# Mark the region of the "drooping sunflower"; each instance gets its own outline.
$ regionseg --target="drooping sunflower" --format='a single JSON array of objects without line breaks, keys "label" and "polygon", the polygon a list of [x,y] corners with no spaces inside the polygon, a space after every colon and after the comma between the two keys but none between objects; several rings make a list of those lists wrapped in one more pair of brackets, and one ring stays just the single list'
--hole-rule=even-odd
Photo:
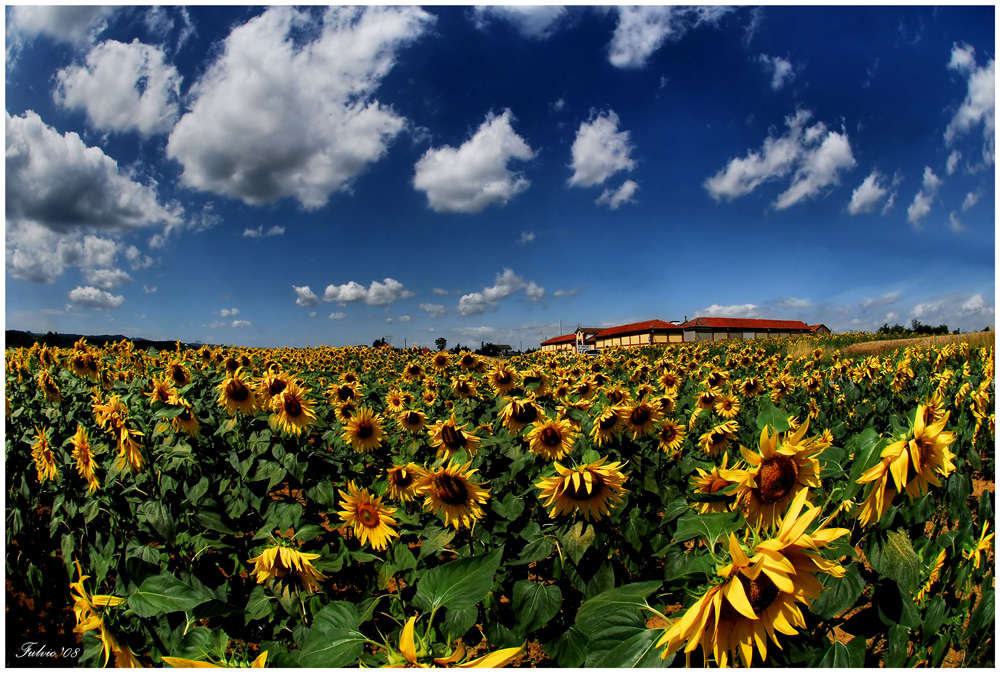
[{"label": "drooping sunflower", "polygon": [[963,550],[963,557],[967,560],[972,560],[974,569],[978,570],[982,562],[981,554],[986,554],[988,557],[991,541],[994,537],[995,533],[986,534],[989,526],[988,520],[983,526],[980,537],[973,547]]},{"label": "drooping sunflower", "polygon": [[643,400],[624,408],[622,415],[625,424],[623,432],[632,432],[633,440],[641,436],[653,434],[663,415],[657,403]]},{"label": "drooping sunflower", "polygon": [[914,601],[921,602],[940,577],[940,573],[944,563],[947,549],[942,548],[932,564],[931,569],[926,579],[914,597]]},{"label": "drooping sunflower", "polygon": [[482,488],[483,482],[472,482],[471,477],[478,470],[470,469],[471,463],[459,464],[449,460],[449,464],[429,473],[418,482],[416,487],[425,495],[424,509],[445,515],[445,526],[452,525],[457,531],[461,526],[470,527],[485,516],[481,506],[489,499],[489,490]]},{"label": "drooping sunflower", "polygon": [[715,457],[727,449],[731,442],[735,440],[739,428],[738,423],[734,420],[728,420],[713,427],[708,431],[700,436],[698,444],[708,456]]},{"label": "drooping sunflower", "polygon": [[726,479],[739,484],[736,495],[738,503],[749,525],[756,529],[774,529],[780,525],[791,501],[801,492],[820,487],[820,466],[817,457],[826,447],[823,443],[811,440],[802,441],[810,423],[806,420],[795,433],[781,437],[766,426],[761,433],[758,453],[741,445],[740,450],[749,467],[743,469],[720,470],[720,475]]},{"label": "drooping sunflower", "polygon": [[356,413],[345,425],[342,435],[343,440],[350,445],[356,451],[362,453],[368,453],[379,447],[385,434],[381,417],[370,408],[362,407]]},{"label": "drooping sunflower", "polygon": [[535,424],[534,429],[527,434],[530,450],[546,460],[558,460],[570,453],[573,449],[577,434],[572,424],[566,420],[554,420],[546,418],[543,422]]},{"label": "drooping sunflower", "polygon": [[514,434],[518,433],[528,426],[536,422],[542,415],[541,411],[531,398],[525,399],[510,399],[506,405],[501,409],[498,415],[503,425],[509,432]]},{"label": "drooping sunflower", "polygon": [[78,423],[78,428],[71,441],[73,448],[71,456],[75,461],[77,472],[88,483],[88,495],[100,489],[100,483],[96,476],[96,465],[88,437],[84,426]]},{"label": "drooping sunflower", "polygon": [[242,368],[238,368],[219,385],[220,392],[218,400],[218,405],[226,409],[227,413],[232,416],[241,413],[252,415],[257,407],[257,401],[256,396],[248,383],[242,376]]},{"label": "drooping sunflower", "polygon": [[534,485],[541,491],[539,497],[543,502],[543,506],[549,508],[549,519],[560,515],[581,513],[585,519],[597,521],[601,516],[610,514],[610,509],[620,503],[627,492],[623,485],[628,477],[620,471],[624,464],[616,462],[605,464],[608,458],[606,455],[597,461],[572,468],[566,468],[557,461],[553,464],[557,472],[557,476],[542,479]]},{"label": "drooping sunflower", "polygon": [[49,371],[44,369],[39,372],[37,383],[39,388],[42,392],[45,399],[49,402],[59,404],[62,398],[60,390],[55,380]]},{"label": "drooping sunflower", "polygon": [[73,610],[77,621],[73,633],[83,634],[91,630],[97,630],[105,657],[104,664],[108,663],[112,651],[117,655],[121,647],[108,629],[103,619],[104,609],[118,607],[125,603],[125,598],[109,595],[93,595],[88,592],[83,582],[91,577],[83,574],[78,560],[74,562],[78,577],[78,581],[70,583],[71,596],[74,601]]},{"label": "drooping sunflower", "polygon": [[60,477],[56,460],[50,443],[47,429],[35,426],[36,434],[34,437],[35,442],[31,447],[31,451],[37,472],[37,476],[39,483],[44,483],[47,479],[57,483]]},{"label": "drooping sunflower", "polygon": [[475,399],[477,396],[477,389],[474,380],[459,376],[452,381],[451,388],[454,393],[461,399],[465,400],[471,398]]},{"label": "drooping sunflower", "polygon": [[278,543],[265,549],[256,557],[249,560],[255,566],[251,573],[255,575],[257,584],[262,584],[269,580],[285,578],[290,572],[297,578],[300,586],[307,592],[314,592],[318,590],[320,581],[327,578],[313,566],[310,562],[319,558],[321,554],[304,553],[294,548]]},{"label": "drooping sunflower", "polygon": [[181,413],[170,420],[176,432],[183,432],[191,436],[197,436],[200,432],[200,425],[193,412],[193,407],[189,402],[174,394],[171,398],[168,403],[176,407],[183,407]]},{"label": "drooping sunflower", "polygon": [[292,381],[292,378],[278,371],[273,371],[269,370],[261,379],[258,385],[257,394],[259,405],[261,409],[270,410],[274,399],[284,391]]},{"label": "drooping sunflower", "polygon": [[386,473],[388,485],[388,495],[394,500],[401,502],[407,502],[414,499],[421,494],[418,485],[429,473],[426,469],[411,462],[405,465],[395,465],[387,469]]},{"label": "drooping sunflower", "polygon": [[[703,495],[713,496],[735,483],[721,476],[720,471],[728,469],[728,462],[729,454],[725,453],[721,466],[714,467],[708,472],[700,468],[696,468],[698,475],[691,478],[690,482],[693,492]],[[717,513],[729,511],[735,506],[735,499],[719,494],[716,500],[692,503],[700,513]]]},{"label": "drooping sunflower", "polygon": [[191,375],[188,369],[178,360],[173,360],[167,367],[166,374],[176,388],[181,388],[187,385],[191,382]]},{"label": "drooping sunflower", "polygon": [[117,469],[123,469],[127,466],[136,472],[142,470],[146,462],[141,450],[141,445],[137,437],[143,436],[143,433],[134,430],[130,430],[123,425],[117,432],[118,440],[118,457],[116,461],[116,465]]},{"label": "drooping sunflower", "polygon": [[599,447],[603,445],[603,443],[611,440],[624,431],[625,425],[623,420],[624,408],[620,407],[607,406],[593,422],[591,434],[592,441]]},{"label": "drooping sunflower", "polygon": [[[463,641],[459,638],[449,656],[433,657],[433,664],[437,667],[486,668],[502,668],[515,659],[525,646],[505,648],[472,660],[458,662],[466,657],[466,650]],[[386,668],[405,667],[431,667],[430,664],[419,661],[415,631],[416,615],[409,617],[400,634],[398,653],[387,640],[384,650],[387,658]],[[421,654],[428,651],[422,647]]]},{"label": "drooping sunflower", "polygon": [[146,394],[150,399],[151,404],[158,401],[168,405],[170,400],[176,394],[174,384],[167,378],[157,378],[153,377],[150,381],[150,390]]},{"label": "drooping sunflower", "polygon": [[358,489],[352,480],[348,484],[348,493],[339,490],[342,501],[343,510],[338,514],[343,522],[352,527],[354,534],[362,545],[369,543],[376,551],[383,551],[388,548],[391,538],[399,538],[399,533],[392,529],[398,525],[392,515],[397,509],[382,504],[381,497],[372,496],[365,488]]},{"label": "drooping sunflower", "polygon": [[292,380],[271,402],[272,415],[269,420],[280,431],[290,435],[298,436],[316,420],[316,413],[313,408],[313,402],[306,397],[307,390],[296,381]]},{"label": "drooping sunflower", "polygon": [[462,431],[467,427],[468,423],[458,426],[454,412],[451,416],[447,421],[439,421],[428,428],[431,445],[436,448],[438,457],[450,457],[460,450],[464,449],[467,455],[475,456],[480,439],[470,432]]},{"label": "drooping sunflower", "polygon": [[679,450],[683,444],[686,431],[685,427],[672,419],[666,418],[661,423],[656,432],[660,448],[670,456]]},{"label": "drooping sunflower", "polygon": [[410,433],[417,434],[422,431],[426,424],[426,416],[422,411],[416,410],[403,410],[396,414],[396,420],[403,429]]},{"label": "drooping sunflower", "polygon": [[161,661],[174,668],[266,668],[266,664],[268,653],[266,649],[251,662],[243,660],[228,660],[217,664],[211,662],[179,657],[163,656]]}]

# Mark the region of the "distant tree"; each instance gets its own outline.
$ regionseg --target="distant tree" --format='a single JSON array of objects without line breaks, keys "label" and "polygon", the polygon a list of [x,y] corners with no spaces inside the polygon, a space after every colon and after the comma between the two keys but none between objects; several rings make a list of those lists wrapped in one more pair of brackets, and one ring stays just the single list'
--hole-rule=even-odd
[{"label": "distant tree", "polygon": [[378,348],[383,346],[387,343],[385,339],[386,338],[379,338],[374,341],[373,342],[372,347],[374,348]]},{"label": "distant tree", "polygon": [[445,337],[440,337],[434,340],[438,350],[441,351],[445,350],[447,345],[447,341]]},{"label": "distant tree", "polygon": [[987,332],[991,331],[991,329],[989,325],[988,325],[984,327],[983,332]]}]

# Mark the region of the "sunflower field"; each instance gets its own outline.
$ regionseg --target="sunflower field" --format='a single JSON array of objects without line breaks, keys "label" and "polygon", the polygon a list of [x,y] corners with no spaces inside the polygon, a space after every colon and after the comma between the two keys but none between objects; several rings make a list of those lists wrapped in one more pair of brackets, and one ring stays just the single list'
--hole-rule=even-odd
[{"label": "sunflower field", "polygon": [[6,349],[5,368],[6,570],[9,587],[37,597],[61,595],[70,607],[64,638],[40,644],[76,654],[73,665],[315,667],[385,666],[540,667],[697,666],[994,666],[994,595],[995,354],[992,339],[855,354],[850,345],[873,337],[856,334],[613,349],[595,355],[538,352],[502,360],[472,354],[363,348],[262,349],[207,347],[143,352],[130,343]]}]

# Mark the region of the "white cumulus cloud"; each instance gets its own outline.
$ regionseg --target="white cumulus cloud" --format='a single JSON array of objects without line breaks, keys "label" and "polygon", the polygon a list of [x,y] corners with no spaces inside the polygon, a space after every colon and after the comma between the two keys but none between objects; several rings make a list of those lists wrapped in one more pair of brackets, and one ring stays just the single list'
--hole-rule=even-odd
[{"label": "white cumulus cloud", "polygon": [[505,268],[503,272],[497,275],[493,286],[486,287],[482,291],[470,293],[462,296],[459,301],[457,308],[458,312],[463,315],[477,315],[496,308],[499,301],[510,296],[516,292],[523,290],[528,298],[536,302],[544,297],[544,289],[533,282],[527,281],[508,268]]},{"label": "white cumulus cloud", "polygon": [[334,312],[327,317],[331,320],[341,320],[347,317],[345,312]]},{"label": "white cumulus cloud", "polygon": [[87,308],[102,309],[112,309],[120,307],[124,302],[124,297],[120,295],[113,295],[110,293],[92,286],[78,286],[72,290],[68,294],[70,301],[75,305]]},{"label": "white cumulus cloud", "polygon": [[757,59],[763,66],[766,72],[771,75],[771,86],[772,90],[778,91],[788,82],[794,77],[794,69],[791,62],[780,57],[760,54]]},{"label": "white cumulus cloud", "polygon": [[336,301],[342,304],[357,302],[363,302],[370,305],[387,305],[397,300],[413,296],[412,292],[407,290],[401,282],[391,278],[385,278],[382,282],[372,281],[367,289],[354,280],[342,285],[327,285],[323,295],[323,301],[330,302]]},{"label": "white cumulus cloud", "polygon": [[847,211],[852,215],[874,212],[889,192],[888,188],[881,183],[883,176],[879,171],[875,170],[854,190]]},{"label": "white cumulus cloud", "polygon": [[739,305],[729,305],[725,306],[714,304],[706,308],[700,310],[697,315],[720,317],[745,318],[759,317],[758,309],[761,307],[751,303]]},{"label": "white cumulus cloud", "polygon": [[262,224],[255,228],[246,228],[243,233],[244,237],[256,238],[267,237],[282,235],[285,233],[285,227],[277,225],[272,226],[265,231]]},{"label": "white cumulus cloud", "polygon": [[573,175],[569,179],[569,186],[588,187],[603,184],[608,178],[621,171],[631,171],[636,163],[631,157],[631,153],[634,148],[630,141],[628,131],[619,130],[619,117],[614,111],[609,110],[596,115],[592,114],[590,119],[580,125],[571,150]]},{"label": "white cumulus cloud", "polygon": [[313,11],[281,6],[268,8],[264,13],[233,29],[225,40],[218,56],[192,88],[190,109],[172,129],[166,155],[182,164],[184,184],[258,205],[291,196],[307,209],[323,207],[332,193],[349,190],[353,180],[387,152],[389,143],[406,127],[406,120],[373,97],[381,82],[396,63],[398,52],[426,31],[435,18],[414,6],[331,7],[318,20]]},{"label": "white cumulus cloud", "polygon": [[320,303],[319,297],[307,286],[298,287],[293,285],[293,289],[296,294],[296,304],[300,306],[314,306]]},{"label": "white cumulus cloud", "polygon": [[982,67],[977,64],[974,48],[966,45],[954,45],[948,67],[967,77],[967,95],[946,128],[944,136],[946,142],[949,146],[960,136],[968,132],[974,127],[982,123],[984,140],[983,151],[983,159],[989,166],[995,162],[995,64],[992,58]]},{"label": "white cumulus cloud", "polygon": [[118,8],[109,6],[57,5],[20,5],[11,7],[7,23],[7,40],[28,39],[41,35],[45,35],[57,41],[77,45],[89,43],[107,27],[107,20]]},{"label": "white cumulus cloud", "polygon": [[474,23],[481,30],[485,29],[491,20],[502,20],[511,23],[522,36],[534,39],[545,39],[556,30],[561,20],[568,14],[568,10],[563,6],[545,5],[532,6],[528,5],[510,5],[506,6],[492,5],[474,7]]},{"label": "white cumulus cloud", "polygon": [[821,122],[806,127],[812,113],[807,110],[798,110],[795,115],[785,118],[787,129],[784,135],[777,137],[769,136],[760,151],[749,150],[746,157],[732,159],[727,166],[705,181],[704,186],[714,199],[734,199],[753,191],[763,183],[782,179],[792,174],[791,184],[772,204],[778,211],[821,193],[825,188],[839,183],[840,173],[856,165],[847,135],[831,131]]},{"label": "white cumulus cloud", "polygon": [[427,195],[429,207],[438,212],[476,213],[491,205],[505,205],[510,199],[527,189],[530,183],[522,175],[511,170],[507,165],[514,160],[528,161],[536,155],[524,140],[512,129],[512,112],[507,108],[499,117],[490,113],[472,137],[457,148],[449,146],[429,149],[415,165],[414,187]]},{"label": "white cumulus cloud", "polygon": [[638,183],[633,180],[626,180],[620,187],[614,190],[607,188],[595,202],[599,204],[608,205],[613,211],[624,204],[634,202],[634,195],[638,191],[639,187]]},{"label": "white cumulus cloud", "polygon": [[651,55],[670,39],[678,39],[691,28],[706,23],[714,24],[733,8],[718,6],[704,6],[684,7],[646,5],[642,6],[620,6],[616,8],[618,12],[618,22],[608,49],[610,63],[619,68],[639,68],[644,66]]},{"label": "white cumulus cloud", "polygon": [[84,65],[72,65],[61,70],[56,74],[55,101],[68,109],[84,109],[92,126],[100,130],[121,132],[136,131],[145,136],[169,132],[178,117],[181,76],[175,67],[167,63],[165,55],[161,48],[134,40],[128,44],[110,40],[98,44],[87,54]]},{"label": "white cumulus cloud", "polygon": [[93,286],[105,290],[112,290],[132,280],[128,273],[120,269],[85,269],[83,273],[86,282]]},{"label": "white cumulus cloud", "polygon": [[438,318],[444,315],[448,311],[444,305],[428,303],[421,303],[417,305],[421,310],[427,313],[430,318]]},{"label": "white cumulus cloud", "polygon": [[921,189],[915,196],[913,201],[907,211],[907,217],[908,221],[915,226],[919,226],[920,221],[929,214],[939,188],[943,184],[941,179],[935,175],[930,167],[925,167],[923,175],[923,180]]},{"label": "white cumulus cloud", "polygon": [[220,316],[225,317],[229,317],[239,315],[240,311],[238,308],[233,308],[231,309],[224,309],[220,310]]}]

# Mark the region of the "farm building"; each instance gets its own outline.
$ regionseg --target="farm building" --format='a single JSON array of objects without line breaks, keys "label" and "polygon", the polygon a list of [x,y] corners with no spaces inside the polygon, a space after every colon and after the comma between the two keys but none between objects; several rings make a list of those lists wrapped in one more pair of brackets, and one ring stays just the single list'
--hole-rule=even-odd
[{"label": "farm building", "polygon": [[707,317],[697,317],[682,324],[653,319],[646,321],[601,329],[578,327],[575,333],[554,337],[541,343],[541,351],[580,351],[590,349],[602,350],[614,346],[635,346],[699,341],[717,341],[731,339],[779,338],[800,334],[831,334],[830,329],[823,324],[809,325],[801,321]]},{"label": "farm building", "polygon": [[[729,318],[715,317],[704,317],[691,320],[682,325],[685,342],[698,341],[716,341],[730,339],[748,339],[774,337],[786,337],[797,334],[809,334],[814,332],[810,326],[801,321]],[[826,329],[824,325],[818,327]]]}]

